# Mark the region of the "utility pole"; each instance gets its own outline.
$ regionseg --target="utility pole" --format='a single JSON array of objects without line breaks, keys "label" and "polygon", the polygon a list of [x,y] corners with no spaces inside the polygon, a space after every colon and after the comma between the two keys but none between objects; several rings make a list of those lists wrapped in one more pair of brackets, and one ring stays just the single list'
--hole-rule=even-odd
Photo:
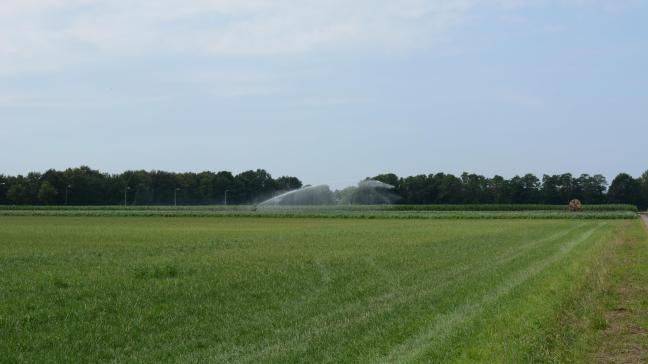
[{"label": "utility pole", "polygon": [[227,188],[224,192],[224,205],[227,206],[227,195],[230,190],[227,190]]},{"label": "utility pole", "polygon": [[181,189],[179,188],[175,188],[174,191],[174,206],[178,207],[177,206],[177,192]]}]

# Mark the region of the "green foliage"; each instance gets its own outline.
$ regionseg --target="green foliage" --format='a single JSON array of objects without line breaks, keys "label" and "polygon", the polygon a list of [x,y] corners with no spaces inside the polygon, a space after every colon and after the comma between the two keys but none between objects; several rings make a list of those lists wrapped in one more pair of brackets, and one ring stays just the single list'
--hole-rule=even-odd
[{"label": "green foliage", "polygon": [[533,204],[541,203],[548,204],[566,204],[572,199],[577,198],[587,204],[601,204],[607,202],[605,193],[607,186],[606,179],[601,175],[592,176],[584,174],[577,178],[568,173],[560,175],[544,175],[542,181],[532,174],[527,174],[523,176],[515,176],[509,180],[497,175],[492,178],[464,172],[459,179],[451,175],[441,173],[400,178],[392,174],[379,175],[373,178],[396,186],[396,191],[402,198],[401,203],[410,204]]},{"label": "green foliage", "polygon": [[78,168],[71,168],[64,171],[49,170],[43,174],[31,173],[27,176],[6,177],[0,175],[0,205],[9,203],[24,205],[41,203],[52,205],[64,205],[66,201],[71,205],[116,205],[124,203],[124,191],[128,187],[128,205],[173,205],[176,196],[179,204],[224,204],[225,191],[228,191],[228,202],[236,204],[259,202],[287,189],[299,188],[302,182],[295,177],[284,176],[276,180],[264,170],[246,171],[234,177],[230,172],[172,173],[160,171],[127,171],[118,175],[105,174],[82,165]]},{"label": "green foliage", "polygon": [[640,188],[641,192],[641,205],[642,209],[644,209],[648,208],[648,169],[647,171],[643,173],[641,177],[639,179]]},{"label": "green foliage", "polygon": [[642,205],[641,187],[639,181],[627,174],[623,173],[617,176],[613,181],[610,187],[608,194],[609,200],[614,203],[632,204],[637,206]]},{"label": "green foliage", "polygon": [[[50,170],[44,173],[30,173],[26,176],[0,176],[0,204],[16,204],[25,205],[42,203],[56,205],[68,204],[73,205],[118,205],[124,203],[124,191],[128,187],[128,204],[141,206],[152,205],[172,205],[176,199],[179,205],[224,205],[226,192],[228,204],[255,204],[287,191],[302,188],[302,183],[297,177],[283,176],[275,179],[263,169],[245,171],[237,175],[227,172],[173,173],[161,171],[127,171],[121,174],[111,175],[83,166],[62,171]],[[626,174],[619,174],[610,188],[610,192],[606,195],[607,181],[602,175],[591,176],[587,174],[575,177],[568,173],[557,175],[544,175],[541,180],[531,173],[506,179],[497,175],[491,178],[465,172],[459,177],[444,173],[399,177],[392,173],[377,175],[374,179],[394,186],[393,195],[386,199],[367,191],[358,191],[355,187],[333,192],[340,204],[395,203],[414,205],[462,204],[467,205],[500,204],[537,204],[566,205],[572,199],[577,198],[587,205],[611,203],[627,203],[645,208],[648,204],[648,176],[635,180]],[[39,196],[42,189],[45,195]]]},{"label": "green foliage", "polygon": [[275,185],[278,190],[283,191],[289,191],[301,188],[302,187],[302,183],[299,179],[295,177],[291,177],[283,176],[275,180]]},{"label": "green foliage", "polygon": [[46,205],[49,205],[55,203],[57,194],[58,194],[57,190],[47,181],[44,181],[40,186],[38,194],[38,199]]},{"label": "green foliage", "polygon": [[14,180],[9,186],[6,195],[8,200],[15,204],[27,204],[32,203],[32,196],[30,190],[30,186],[26,178],[20,177]]}]

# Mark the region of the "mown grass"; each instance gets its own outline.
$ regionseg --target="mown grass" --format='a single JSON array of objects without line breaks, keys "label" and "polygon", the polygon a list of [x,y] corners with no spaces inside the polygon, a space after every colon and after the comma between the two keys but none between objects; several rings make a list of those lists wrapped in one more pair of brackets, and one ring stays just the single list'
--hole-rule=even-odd
[{"label": "mown grass", "polygon": [[604,330],[600,331],[594,338],[593,350],[589,358],[592,361],[607,363],[643,363],[648,362],[648,303],[648,239],[644,227],[639,224],[632,224],[629,228],[619,231],[609,245],[606,257],[609,262],[604,289],[599,291],[599,307],[604,313]]},{"label": "mown grass", "polygon": [[[555,324],[580,293],[590,291],[591,269],[619,228],[638,225],[640,221],[583,220],[427,220],[287,218],[180,218],[20,217],[5,216],[0,218],[0,355],[6,362],[272,362],[276,363],[319,362],[524,362],[578,359],[578,343],[585,347],[588,330],[570,335],[556,335],[566,330]],[[576,314],[588,315],[585,308],[575,306]]]}]

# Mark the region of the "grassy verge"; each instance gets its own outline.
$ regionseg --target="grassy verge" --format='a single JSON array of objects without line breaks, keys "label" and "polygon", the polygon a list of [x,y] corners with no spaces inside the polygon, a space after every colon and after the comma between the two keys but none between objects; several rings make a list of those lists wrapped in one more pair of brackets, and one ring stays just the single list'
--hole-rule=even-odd
[{"label": "grassy verge", "polygon": [[605,328],[596,335],[594,347],[599,349],[592,352],[591,359],[596,362],[605,363],[643,363],[648,362],[648,236],[642,223],[637,222],[617,234],[614,240],[609,259],[613,262],[609,270],[609,280],[601,299],[605,313]]},{"label": "grassy verge", "polygon": [[[648,361],[648,263],[648,236],[642,222],[627,222],[618,226],[602,241],[601,250],[589,258],[582,268],[570,275],[571,284],[567,298],[558,304],[551,324],[543,328],[544,333],[524,362],[576,363],[643,363]],[[544,297],[541,302],[549,302],[551,298]]]}]

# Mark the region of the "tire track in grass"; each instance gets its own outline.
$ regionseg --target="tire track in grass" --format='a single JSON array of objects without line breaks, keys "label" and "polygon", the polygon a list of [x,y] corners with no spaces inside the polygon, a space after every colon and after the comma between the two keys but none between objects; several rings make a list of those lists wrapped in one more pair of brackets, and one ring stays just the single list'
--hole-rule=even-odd
[{"label": "tire track in grass", "polygon": [[386,357],[380,360],[389,363],[398,363],[414,361],[428,351],[443,344],[457,328],[473,320],[476,316],[484,311],[485,307],[494,303],[525,282],[539,274],[551,265],[566,257],[571,251],[583,242],[587,240],[600,228],[606,224],[599,224],[576,239],[570,241],[555,254],[514,275],[505,282],[484,296],[476,303],[467,302],[455,309],[438,317],[433,324],[394,348]]},{"label": "tire track in grass", "polygon": [[[277,331],[270,342],[262,342],[253,344],[257,349],[250,347],[223,348],[222,346],[205,350],[216,354],[196,357],[199,354],[195,352],[182,357],[189,360],[200,360],[205,358],[221,362],[240,361],[255,362],[293,352],[306,350],[311,342],[335,330],[342,330],[351,326],[364,323],[381,314],[394,310],[397,305],[404,304],[413,299],[451,286],[458,277],[474,277],[495,269],[531,251],[535,248],[546,243],[560,239],[585,226],[591,225],[591,222],[584,222],[570,228],[533,240],[521,245],[515,245],[503,250],[491,264],[483,265],[476,269],[472,265],[458,267],[450,271],[439,280],[441,284],[425,288],[427,281],[421,281],[416,284],[398,289],[373,297],[368,300],[356,300],[336,309],[309,318],[300,322],[300,326],[309,329],[296,331],[299,336],[295,336],[295,327],[288,327]],[[287,340],[282,340],[282,331],[287,336]],[[366,311],[368,306],[372,307],[371,311]]]},{"label": "tire track in grass", "polygon": [[[437,281],[444,282],[463,276],[467,273],[477,274],[486,271],[492,266],[497,266],[506,263],[517,258],[544,243],[559,239],[580,228],[591,223],[583,222],[564,230],[561,230],[553,234],[533,240],[521,245],[512,245],[498,253],[498,255],[493,257],[492,264],[488,265],[481,264],[477,271],[469,265],[458,267],[454,264],[449,264],[438,269],[443,269],[444,274],[435,276]],[[382,277],[392,285],[398,287],[398,293],[406,293],[414,290],[418,290],[426,283],[418,281],[415,285],[403,285],[401,280],[395,278],[386,270],[377,263],[373,255],[365,259],[370,267],[372,267],[377,271],[377,275]],[[302,305],[310,303],[331,287],[324,285],[325,289],[318,289],[310,295],[309,299],[302,301]],[[415,267],[406,271],[408,275],[416,276],[421,272],[427,270],[429,267]],[[340,310],[345,311],[343,307],[333,312],[322,314],[327,316],[339,314]],[[392,294],[387,293],[380,296],[375,296],[371,299],[375,299]],[[482,262],[483,257],[476,259],[475,263]],[[452,239],[447,239],[446,243],[452,243]],[[443,286],[432,287],[433,289],[445,287]],[[318,261],[318,265],[323,265],[322,261]],[[346,306],[352,305],[354,303],[347,303]]]},{"label": "tire track in grass", "polygon": [[[584,227],[591,226],[591,223],[585,222],[564,230],[561,230],[553,234],[534,240],[522,245],[512,245],[498,254],[493,261],[486,262],[482,261],[478,269],[471,269],[470,265],[463,268],[461,272],[457,272],[456,276],[469,273],[470,277],[483,274],[496,269],[526,254],[530,253],[536,248],[546,243],[560,239],[575,231]],[[364,341],[370,341],[376,331],[379,336],[383,330],[380,327],[365,333],[361,339],[354,340],[355,343],[358,344]],[[399,289],[395,293],[405,292],[409,295],[413,290],[420,290],[422,284]],[[424,289],[419,291],[424,295],[441,287],[436,286],[432,289]],[[388,273],[383,269],[382,275]],[[393,284],[400,287],[399,282]]]},{"label": "tire track in grass", "polygon": [[[313,263],[322,279],[322,283],[300,297],[290,302],[290,306],[286,306],[282,309],[284,314],[292,314],[316,302],[323,296],[329,294],[330,290],[335,288],[330,284],[333,280],[334,273],[332,271],[322,259],[315,259]],[[369,256],[365,260],[369,266],[375,269],[380,276],[393,285],[398,285],[399,290],[412,289],[420,287],[420,284],[416,287],[412,285],[403,285],[401,280],[392,276],[375,262],[375,256]],[[445,274],[435,276],[437,280],[442,281],[449,279],[453,279],[463,274],[467,269],[457,272],[455,263],[436,268]],[[537,245],[546,241],[563,236],[578,228],[583,226],[585,223],[580,224],[550,236],[545,236],[535,240],[530,240]],[[422,267],[412,266],[404,272],[410,276],[416,276],[421,272],[429,269],[429,267]],[[500,256],[509,256],[509,251],[517,249],[521,246],[509,246]],[[450,244],[454,241],[453,237],[435,242],[438,244]],[[506,234],[506,231],[515,230],[515,227],[508,227],[498,232],[498,234]],[[479,237],[478,233],[468,235],[471,239],[475,239]],[[328,315],[332,315],[328,311],[317,316]],[[467,253],[468,257],[474,256],[474,253]],[[342,306],[338,305],[335,307],[339,310]],[[483,257],[474,260],[481,261]],[[352,302],[359,302],[362,300],[356,300]],[[345,303],[346,306],[352,303]],[[395,289],[392,286],[390,290]]]},{"label": "tire track in grass", "polygon": [[[395,306],[406,303],[413,298],[422,296],[451,286],[456,278],[469,276],[473,277],[495,269],[500,266],[528,252],[533,248],[544,243],[561,238],[589,223],[583,223],[576,226],[530,242],[521,246],[523,249],[514,254],[507,254],[507,251],[503,252],[493,265],[482,265],[477,269],[471,266],[462,266],[451,271],[453,273],[443,277],[440,285],[424,288],[426,281],[395,291],[372,297],[367,302],[360,300],[349,303],[335,310],[324,313],[302,321],[301,326],[310,328],[300,336],[294,337],[294,328],[285,328],[287,340],[276,339],[282,330],[278,330],[273,338],[274,344],[266,343],[256,343],[260,348],[250,353],[250,348],[238,347],[228,353],[218,352],[216,357],[217,361],[232,361],[235,357],[242,355],[237,360],[253,363],[263,359],[288,353],[290,351],[302,351],[308,348],[308,343],[334,330],[341,330],[353,325],[360,324],[370,321],[375,316],[394,310]],[[366,312],[367,306],[372,306],[372,311]],[[330,322],[337,319],[335,325]],[[520,248],[517,244],[514,248]]]}]

